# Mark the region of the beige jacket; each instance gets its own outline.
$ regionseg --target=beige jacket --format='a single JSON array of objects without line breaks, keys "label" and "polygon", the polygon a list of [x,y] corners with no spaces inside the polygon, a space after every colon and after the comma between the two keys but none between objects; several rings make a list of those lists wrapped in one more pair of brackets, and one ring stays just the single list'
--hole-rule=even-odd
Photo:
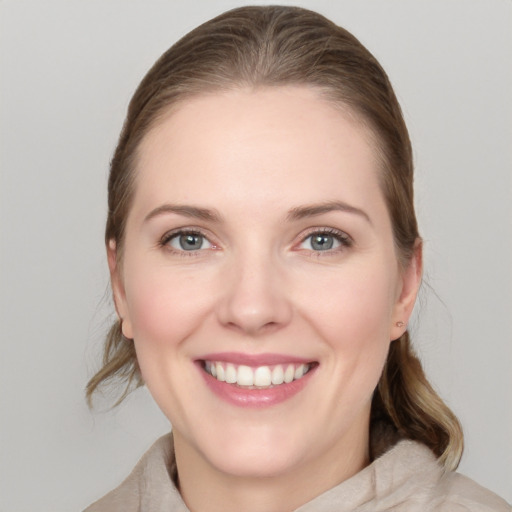
[{"label": "beige jacket", "polygon": [[[454,472],[444,473],[430,450],[420,443],[404,439],[362,471],[299,508],[296,512],[500,512],[511,512],[512,508],[505,501],[466,477]],[[87,508],[85,512],[189,512],[173,482],[169,472],[170,462],[174,460],[172,434],[159,439],[142,458],[125,481],[103,498]]]}]

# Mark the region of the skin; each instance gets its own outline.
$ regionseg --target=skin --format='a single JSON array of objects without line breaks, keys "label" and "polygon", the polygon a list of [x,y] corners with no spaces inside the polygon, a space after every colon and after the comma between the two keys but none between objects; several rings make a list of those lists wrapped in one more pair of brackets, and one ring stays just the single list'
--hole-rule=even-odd
[{"label": "skin", "polygon": [[[125,336],[134,340],[141,371],[150,392],[173,425],[181,492],[191,511],[291,511],[367,466],[370,402],[385,361],[390,341],[402,335],[413,307],[421,277],[421,248],[405,269],[398,262],[389,216],[379,184],[376,153],[367,129],[310,88],[285,86],[252,90],[241,89],[195,97],[184,102],[148,133],[140,146],[134,202],[129,213],[122,262],[118,262],[113,241],[108,250],[115,300]],[[196,362],[199,356],[213,352],[233,352],[245,354],[278,353],[306,359],[318,363],[301,392],[272,407],[243,408],[224,401],[207,387]],[[164,237],[183,229],[203,234],[202,248],[192,251],[181,250],[178,237]],[[336,232],[332,249],[321,251],[312,247],[310,235],[324,229]],[[220,218],[214,219],[160,208],[169,204],[207,209]],[[335,209],[321,213],[303,210],[312,205],[323,205],[341,201],[357,212]],[[303,216],[290,215],[302,207]]]}]

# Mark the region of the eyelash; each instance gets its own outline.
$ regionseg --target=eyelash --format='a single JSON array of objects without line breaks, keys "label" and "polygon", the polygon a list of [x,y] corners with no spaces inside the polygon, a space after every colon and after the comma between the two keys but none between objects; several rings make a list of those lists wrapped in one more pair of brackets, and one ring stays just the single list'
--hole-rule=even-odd
[{"label": "eyelash", "polygon": [[[320,257],[340,252],[353,246],[353,241],[351,237],[344,232],[333,228],[312,228],[306,235],[302,237],[298,245],[300,246],[309,239],[316,235],[323,235],[331,237],[339,243],[339,247],[323,250],[301,249],[309,252],[316,257]],[[199,230],[193,229],[180,229],[166,233],[161,239],[158,244],[161,248],[165,249],[175,254],[185,257],[198,256],[200,252],[207,249],[189,250],[172,248],[170,244],[172,240],[182,236],[188,236],[186,235],[201,237],[211,245],[208,249],[217,249],[216,245],[211,241],[207,235]]]},{"label": "eyelash", "polygon": [[347,249],[353,246],[353,239],[349,235],[342,231],[332,228],[313,228],[301,240],[299,245],[301,245],[309,239],[317,235],[325,235],[331,237],[340,244],[339,247],[325,250],[324,251],[320,250],[304,249],[312,253],[316,257],[320,257],[333,254]]},{"label": "eyelash", "polygon": [[177,249],[171,246],[170,243],[172,240],[182,236],[194,236],[201,237],[211,245],[211,248],[216,248],[215,244],[211,242],[208,236],[199,230],[193,229],[179,229],[167,233],[161,238],[158,244],[161,248],[165,249],[177,255],[185,257],[198,256],[202,249],[194,250]]}]

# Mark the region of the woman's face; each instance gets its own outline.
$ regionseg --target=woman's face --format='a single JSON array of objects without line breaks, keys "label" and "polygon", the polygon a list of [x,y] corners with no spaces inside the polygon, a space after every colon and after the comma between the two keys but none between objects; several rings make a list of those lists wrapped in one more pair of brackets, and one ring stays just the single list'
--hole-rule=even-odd
[{"label": "woman's face", "polygon": [[400,336],[411,311],[419,281],[420,265],[415,260],[405,272],[398,264],[390,221],[378,179],[378,162],[367,131],[308,87],[285,87],[239,90],[196,97],[181,104],[146,136],[140,147],[133,204],[128,217],[122,263],[116,267],[114,245],[109,250],[115,297],[125,336],[133,338],[142,375],[153,396],[174,427],[177,456],[198,461],[206,467],[232,475],[273,476],[290,472],[301,465],[325,470],[354,452],[366,455],[371,397],[383,368],[390,341]]}]

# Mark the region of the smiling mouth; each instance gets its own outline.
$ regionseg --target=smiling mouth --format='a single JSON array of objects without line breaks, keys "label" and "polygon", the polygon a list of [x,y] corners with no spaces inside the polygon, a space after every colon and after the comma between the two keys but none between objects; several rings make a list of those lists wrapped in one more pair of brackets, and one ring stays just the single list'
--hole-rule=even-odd
[{"label": "smiling mouth", "polygon": [[317,365],[317,363],[296,363],[280,364],[268,366],[251,367],[246,365],[239,365],[218,361],[203,361],[203,370],[218,381],[244,388],[251,389],[265,389],[290,383],[301,379]]}]

